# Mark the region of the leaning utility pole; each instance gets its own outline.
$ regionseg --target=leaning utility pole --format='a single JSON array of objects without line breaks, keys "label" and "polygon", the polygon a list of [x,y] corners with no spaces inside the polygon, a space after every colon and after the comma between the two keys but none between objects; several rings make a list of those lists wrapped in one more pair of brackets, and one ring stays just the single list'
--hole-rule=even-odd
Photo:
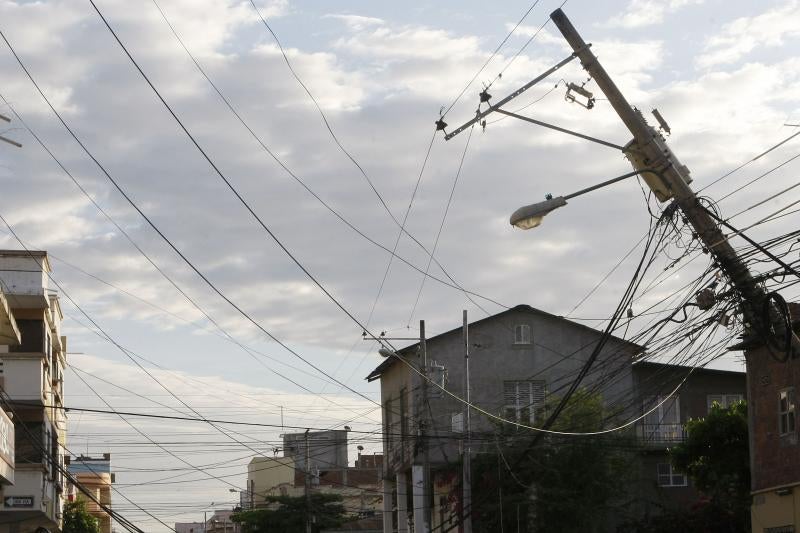
[{"label": "leaning utility pole", "polygon": [[[693,228],[706,249],[714,258],[720,269],[724,272],[741,295],[746,336],[755,333],[763,336],[770,327],[772,322],[776,322],[776,331],[785,334],[782,322],[775,320],[775,311],[770,309],[766,294],[756,282],[719,227],[701,204],[689,184],[691,180],[688,169],[680,164],[660,134],[646,122],[640,111],[630,105],[561,9],[557,9],[551,14],[551,18],[573,50],[584,68],[595,81],[634,138],[626,147],[626,154],[637,169],[651,168],[657,172],[643,172],[642,176],[661,202],[672,198]],[[791,345],[795,354],[800,354],[800,339],[792,333]],[[767,314],[760,311],[767,309]]]}]

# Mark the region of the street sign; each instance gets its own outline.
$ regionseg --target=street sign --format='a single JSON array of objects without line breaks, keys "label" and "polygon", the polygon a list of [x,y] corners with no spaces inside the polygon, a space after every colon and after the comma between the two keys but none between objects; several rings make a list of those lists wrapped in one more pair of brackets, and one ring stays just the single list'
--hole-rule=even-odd
[{"label": "street sign", "polygon": [[34,496],[8,496],[4,498],[4,506],[7,508],[30,508],[34,507]]}]

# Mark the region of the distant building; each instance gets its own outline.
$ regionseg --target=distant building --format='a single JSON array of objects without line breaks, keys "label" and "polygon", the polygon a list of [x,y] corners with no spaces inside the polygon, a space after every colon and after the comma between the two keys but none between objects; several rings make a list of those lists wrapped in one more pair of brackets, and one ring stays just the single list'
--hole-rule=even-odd
[{"label": "distant building", "polygon": [[230,519],[234,512],[229,510],[217,510],[206,520],[204,533],[239,533],[239,525]]},{"label": "distant building", "polygon": [[175,523],[174,528],[176,533],[205,533],[205,526],[203,522],[187,522],[185,523]]},{"label": "distant building", "polygon": [[[57,295],[48,286],[50,266],[46,251],[32,251],[0,250],[0,286],[5,294],[6,303],[0,303],[0,328],[2,335],[0,342],[0,374],[5,398],[13,403],[14,447],[15,467],[13,485],[3,487],[2,506],[0,510],[0,523],[14,523],[20,532],[34,531],[39,527],[51,532],[60,530],[63,509],[65,485],[64,468],[64,446],[66,442],[66,418],[63,408],[63,376],[66,363],[66,338],[61,335],[62,314]],[[13,334],[9,314],[13,316],[19,335],[18,343]],[[6,444],[2,462],[7,463],[11,448]]]},{"label": "distant building", "polygon": [[291,433],[283,435],[283,451],[284,457],[290,457],[294,460],[296,469],[306,471],[306,442],[311,464],[310,469],[321,471],[340,468],[347,468],[348,464],[347,455],[347,430],[330,430],[328,431],[314,431],[306,433]]},{"label": "distant building", "polygon": [[[107,453],[101,458],[95,458],[84,456],[79,456],[74,458],[66,457],[65,461],[68,471],[83,488],[88,491],[105,506],[112,507],[112,484],[115,480],[114,475],[111,471],[111,456]],[[68,490],[69,500],[81,499],[86,501],[86,508],[88,512],[98,519],[101,533],[111,533],[111,517],[96,503],[86,496],[84,492],[71,484]]]},{"label": "distant building", "polygon": [[265,497],[286,495],[294,484],[295,474],[295,463],[292,457],[254,457],[248,465],[247,498],[249,505],[242,507],[251,508],[263,508],[266,504]]},{"label": "distant building", "polygon": [[[371,455],[359,455],[354,467],[348,467],[347,448],[347,431],[327,431],[308,434],[308,450],[311,468],[308,474],[308,487],[313,493],[336,494],[343,498],[344,505],[351,517],[367,517],[376,515],[381,508],[383,498],[381,483],[383,456],[379,454]],[[273,505],[267,501],[268,497],[284,496],[297,497],[305,495],[307,471],[298,462],[301,456],[305,458],[306,433],[283,436],[294,457],[256,457],[248,464],[248,495],[242,494],[242,502],[247,498],[255,509],[268,508]]]}]

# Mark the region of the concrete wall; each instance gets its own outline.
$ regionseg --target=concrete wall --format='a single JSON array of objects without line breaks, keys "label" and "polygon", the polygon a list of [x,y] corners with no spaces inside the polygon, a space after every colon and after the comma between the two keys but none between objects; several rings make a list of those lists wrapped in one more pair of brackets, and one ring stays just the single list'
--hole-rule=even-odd
[{"label": "concrete wall", "polygon": [[25,401],[36,401],[42,403],[46,402],[45,391],[45,374],[43,361],[40,355],[34,354],[0,354],[3,362],[3,379],[5,391],[12,400]]},{"label": "concrete wall", "polygon": [[[310,458],[312,469],[325,470],[335,468],[346,468],[348,464],[347,451],[347,430],[333,430],[331,431],[308,432],[308,454]],[[306,433],[292,433],[283,435],[284,456],[293,458],[297,469],[306,471]]]},{"label": "concrete wall", "polygon": [[[586,360],[600,336],[600,332],[544,313],[515,308],[508,312],[471,324],[469,329],[471,402],[494,415],[504,416],[504,381],[544,380],[548,394],[557,396],[562,394]],[[464,404],[445,394],[429,399],[430,409],[425,408],[421,418],[428,434],[442,437],[438,442],[433,441],[429,451],[433,462],[450,462],[458,455],[458,444],[451,423],[453,416],[463,412]],[[632,389],[632,376],[628,368],[635,349],[630,345],[611,338],[583,385],[588,387],[600,380],[605,380],[604,391],[612,397],[621,397]],[[461,329],[433,338],[427,342],[427,359],[445,366],[448,377],[446,388],[461,397],[465,397],[464,380],[464,350]],[[401,387],[414,392],[413,399],[420,401],[419,378],[403,365],[397,362],[381,376],[382,401],[397,401]],[[494,432],[499,422],[479,413],[472,412],[472,432]],[[518,324],[530,327],[531,343],[515,344],[515,328]],[[419,365],[419,358],[413,353],[407,360]],[[397,458],[386,457],[391,471]],[[416,420],[409,424],[413,433],[420,422]],[[413,418],[415,411],[413,402],[408,411]],[[505,430],[515,429],[507,424]],[[387,450],[392,454],[391,442]],[[389,434],[398,432],[389,428]]]},{"label": "concrete wall", "polygon": [[252,496],[252,503],[256,508],[265,503],[265,495],[272,495],[274,490],[282,485],[291,484],[294,482],[295,470],[295,464],[293,459],[288,457],[278,457],[274,458],[266,457],[256,457],[249,462],[248,467],[248,490]]},{"label": "concrete wall", "polygon": [[[47,274],[50,270],[46,255],[40,252],[10,251],[0,250],[0,276],[3,280],[6,292],[11,295],[43,295],[48,287],[49,278]],[[12,296],[9,300],[13,306],[14,300]],[[45,269],[41,268],[44,263]]]}]

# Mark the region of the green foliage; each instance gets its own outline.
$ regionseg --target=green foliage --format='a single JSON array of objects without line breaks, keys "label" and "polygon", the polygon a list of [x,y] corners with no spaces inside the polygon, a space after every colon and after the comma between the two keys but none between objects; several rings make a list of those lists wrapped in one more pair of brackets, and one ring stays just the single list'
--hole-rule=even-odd
[{"label": "green foliage", "polygon": [[[614,434],[606,436],[552,436],[544,438],[532,450],[527,450],[527,443],[532,436],[517,432],[512,436],[508,432],[505,439],[514,443],[503,447],[503,456],[483,456],[473,463],[474,499],[483,503],[476,511],[473,521],[475,531],[517,531],[518,516],[521,530],[573,532],[606,531],[619,513],[620,495],[626,494],[632,457],[630,436]],[[577,390],[551,429],[560,431],[589,432],[606,428],[609,415],[599,394]],[[540,423],[560,399],[554,396],[536,416]],[[502,491],[503,507],[502,529],[500,521],[500,497]],[[514,468],[512,476],[504,462]],[[483,493],[478,500],[475,492]]]},{"label": "green foliage", "polygon": [[724,527],[712,531],[740,532],[750,530],[750,482],[747,407],[745,401],[740,401],[726,408],[715,403],[707,417],[691,420],[686,424],[687,440],[669,450],[674,467],[686,473],[693,483],[707,498],[695,511],[695,515],[709,515],[708,521],[715,521]]},{"label": "green foliage", "polygon": [[316,533],[323,529],[337,527],[344,521],[345,509],[342,504],[342,497],[338,495],[314,493],[311,497],[310,511],[305,497],[271,496],[266,498],[266,502],[269,508],[240,512],[232,515],[232,521],[241,523],[243,533],[300,533],[305,532],[306,518],[310,512],[314,518],[311,530]]},{"label": "green foliage", "polygon": [[[556,436],[545,439],[544,445],[534,451],[535,506],[534,511],[536,530],[542,531],[583,532],[606,531],[610,522],[619,514],[620,496],[626,493],[629,483],[630,466],[633,460],[630,436],[615,433],[607,435],[587,436]],[[586,433],[601,430],[607,426],[608,416],[600,394],[577,390],[551,429],[561,431]],[[553,398],[552,403],[558,402],[558,398]]]},{"label": "green foliage", "polygon": [[100,533],[100,529],[98,520],[90,514],[86,509],[84,500],[79,500],[67,503],[64,508],[62,533]]}]

